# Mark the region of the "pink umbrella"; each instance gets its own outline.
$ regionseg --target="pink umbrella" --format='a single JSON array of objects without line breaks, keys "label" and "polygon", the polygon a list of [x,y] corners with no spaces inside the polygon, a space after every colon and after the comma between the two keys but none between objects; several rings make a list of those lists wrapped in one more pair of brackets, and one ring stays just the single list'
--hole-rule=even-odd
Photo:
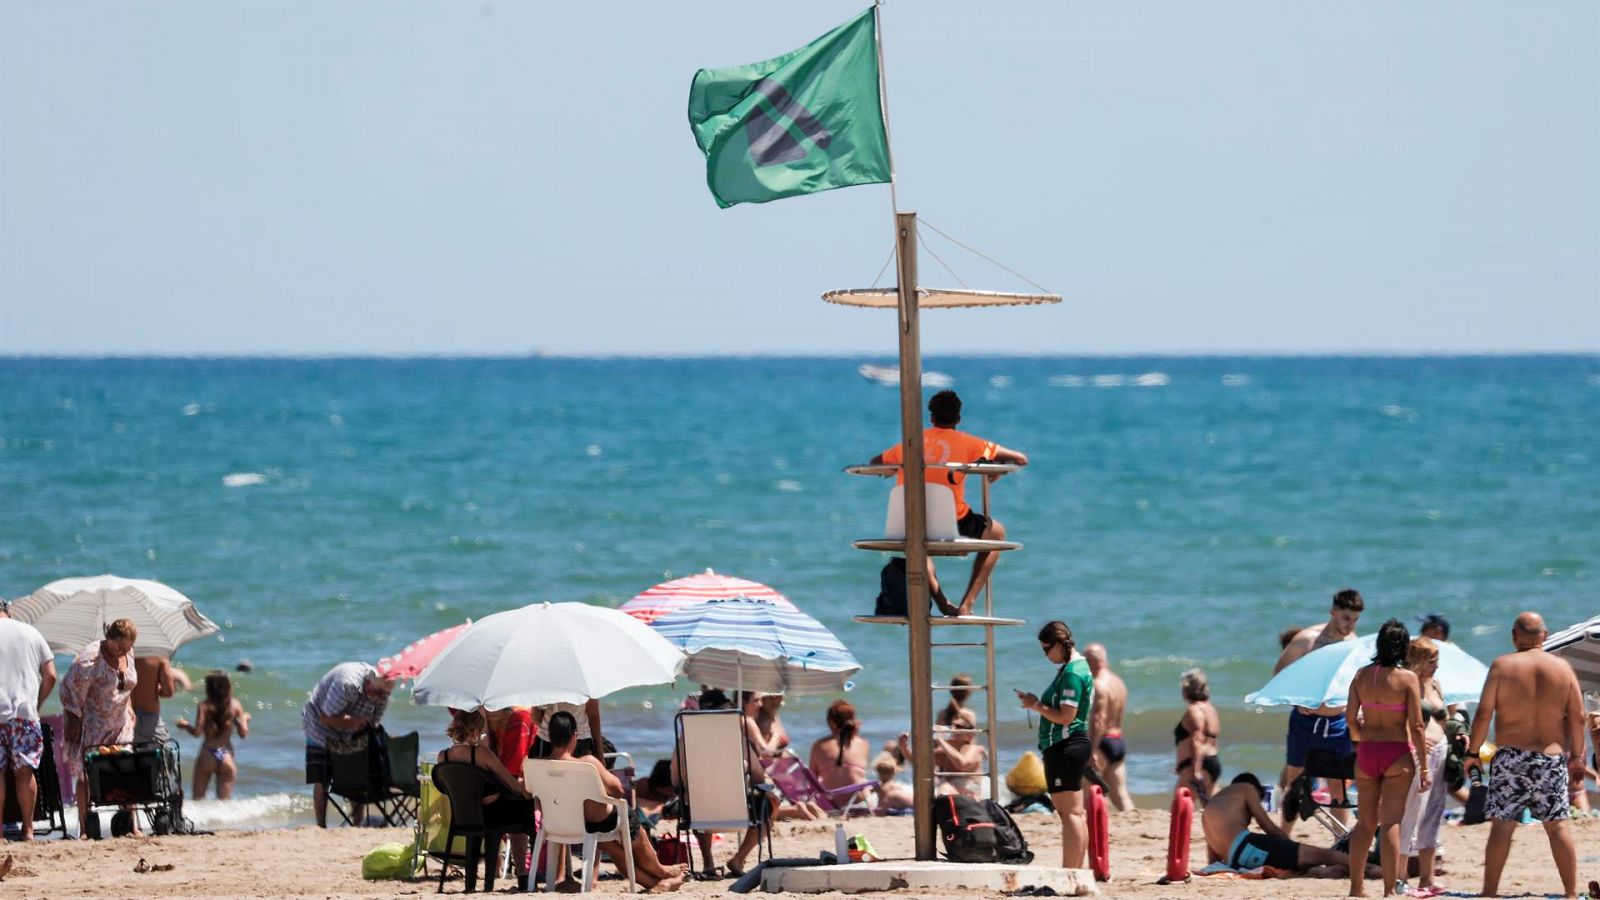
[{"label": "pink umbrella", "polygon": [[635,617],[648,624],[657,618],[682,608],[711,600],[727,600],[741,597],[769,602],[788,609],[796,609],[791,601],[769,586],[749,580],[717,574],[708,569],[703,573],[672,580],[652,587],[620,606],[619,610]]},{"label": "pink umbrella", "polygon": [[445,629],[413,642],[397,654],[379,660],[377,664],[378,673],[386,678],[404,679],[417,677],[439,653],[448,646],[472,623],[468,620],[462,624]]}]

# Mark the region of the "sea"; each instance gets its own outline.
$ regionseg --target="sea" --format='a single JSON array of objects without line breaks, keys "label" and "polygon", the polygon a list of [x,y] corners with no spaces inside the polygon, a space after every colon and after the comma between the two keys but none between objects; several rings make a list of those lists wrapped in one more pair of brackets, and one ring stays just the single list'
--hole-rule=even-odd
[{"label": "sea", "polygon": [[[309,821],[299,709],[319,676],[341,660],[375,660],[432,631],[540,600],[616,605],[661,581],[709,569],[770,584],[834,631],[863,664],[845,693],[874,743],[909,727],[906,630],[851,621],[872,609],[885,556],[852,549],[850,540],[882,534],[889,482],[843,473],[899,440],[897,391],[857,372],[870,358],[534,359],[0,359],[0,594],[16,599],[57,578],[108,573],[161,580],[189,595],[221,631],[182,648],[175,661],[193,675],[250,664],[233,682],[255,721],[238,748],[238,801],[189,803],[202,827],[256,829]],[[1333,592],[1353,586],[1367,601],[1359,632],[1433,612],[1450,617],[1455,641],[1482,660],[1509,649],[1509,622],[1520,609],[1540,610],[1555,629],[1600,611],[1600,356],[928,358],[924,367],[948,376],[965,402],[962,428],[1028,454],[1029,466],[993,484],[990,510],[1025,547],[1003,557],[993,580],[996,612],[1028,623],[1000,631],[996,684],[1002,769],[1034,744],[1032,724],[1011,689],[1041,690],[1053,673],[1033,637],[1039,624],[1061,618],[1083,642],[1101,641],[1132,690],[1127,735],[1133,791],[1156,796],[1170,790],[1181,672],[1203,668],[1221,712],[1224,774],[1279,771],[1286,712],[1246,707],[1244,697],[1268,680],[1282,629],[1325,621]],[[669,753],[673,712],[691,684],[625,691],[604,699],[605,732],[643,768]],[[425,752],[445,745],[443,710],[415,706],[402,688],[384,721],[391,732],[420,731]],[[828,697],[794,697],[784,705],[784,722],[801,747],[822,734]],[[937,676],[983,672],[982,653],[959,648],[935,651]],[[964,585],[967,561],[943,560],[941,578]],[[194,695],[169,700],[167,716],[193,715]],[[198,744],[184,736],[185,769]]]}]

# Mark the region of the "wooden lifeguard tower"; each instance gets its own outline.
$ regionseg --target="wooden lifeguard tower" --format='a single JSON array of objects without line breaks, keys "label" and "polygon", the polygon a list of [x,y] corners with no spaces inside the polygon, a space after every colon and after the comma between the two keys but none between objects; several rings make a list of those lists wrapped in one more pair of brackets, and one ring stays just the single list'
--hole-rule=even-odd
[{"label": "wooden lifeguard tower", "polygon": [[[999,797],[995,681],[995,628],[1024,625],[1023,620],[995,616],[992,581],[985,587],[983,615],[935,617],[929,615],[930,596],[927,574],[928,556],[954,556],[1021,549],[1018,542],[928,536],[925,484],[919,312],[923,309],[1060,303],[1060,295],[919,288],[917,282],[917,217],[915,212],[896,212],[897,288],[846,290],[825,292],[823,300],[841,305],[898,309],[899,391],[904,465],[852,466],[846,469],[850,474],[888,476],[903,471],[904,535],[854,541],[854,548],[878,552],[904,552],[906,563],[907,617],[856,616],[857,623],[908,626],[908,644],[916,859],[935,860],[937,849],[933,810],[934,791],[940,775],[969,774],[936,772],[933,750],[935,694],[948,691],[954,686],[934,682],[931,651],[937,647],[983,647],[985,654],[984,683],[965,687],[984,694],[985,719],[978,726],[987,743],[991,796]],[[978,476],[983,486],[982,511],[989,514],[990,478],[1016,470],[1016,466],[996,463],[940,464],[944,468]],[[978,629],[982,639],[933,640],[935,626],[943,632]]]}]

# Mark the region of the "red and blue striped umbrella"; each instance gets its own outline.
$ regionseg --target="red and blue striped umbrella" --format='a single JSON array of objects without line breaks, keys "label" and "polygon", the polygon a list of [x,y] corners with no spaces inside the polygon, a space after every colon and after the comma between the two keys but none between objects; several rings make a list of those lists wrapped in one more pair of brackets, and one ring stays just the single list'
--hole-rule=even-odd
[{"label": "red and blue striped umbrella", "polygon": [[651,627],[688,656],[684,678],[717,688],[791,694],[827,694],[839,692],[862,667],[830,630],[799,610],[767,601],[740,598],[708,601],[656,618]]},{"label": "red and blue striped umbrella", "polygon": [[702,573],[668,581],[650,588],[619,607],[620,611],[627,613],[649,624],[659,617],[687,607],[713,600],[729,600],[740,598],[763,600],[784,608],[795,609],[794,605],[778,591],[759,582],[718,574],[708,569]]}]

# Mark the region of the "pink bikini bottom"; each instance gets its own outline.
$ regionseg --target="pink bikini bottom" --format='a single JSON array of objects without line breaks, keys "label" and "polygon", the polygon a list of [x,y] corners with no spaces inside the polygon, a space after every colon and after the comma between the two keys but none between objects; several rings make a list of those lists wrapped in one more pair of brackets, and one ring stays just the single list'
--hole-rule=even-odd
[{"label": "pink bikini bottom", "polygon": [[1357,746],[1357,755],[1356,764],[1360,773],[1372,778],[1381,778],[1395,761],[1405,756],[1411,755],[1413,751],[1412,745],[1407,741],[1361,741]]}]

